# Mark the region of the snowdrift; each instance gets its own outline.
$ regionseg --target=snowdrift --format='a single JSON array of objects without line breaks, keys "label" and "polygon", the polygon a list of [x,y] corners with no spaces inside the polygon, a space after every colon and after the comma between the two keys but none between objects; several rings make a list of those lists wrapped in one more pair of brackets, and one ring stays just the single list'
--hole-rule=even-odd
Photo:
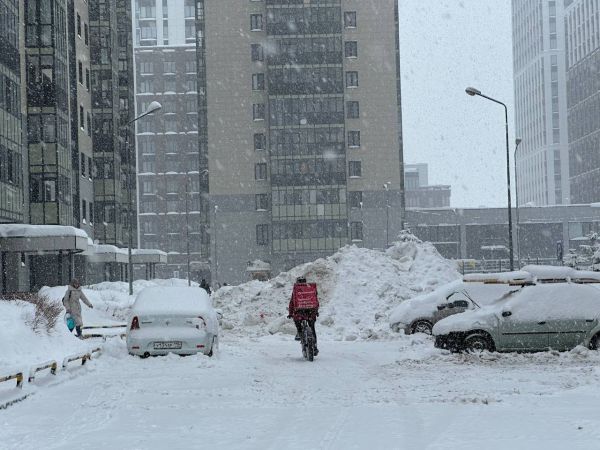
[{"label": "snowdrift", "polygon": [[306,277],[308,282],[317,282],[321,307],[317,333],[338,340],[373,339],[384,338],[391,335],[387,314],[402,301],[432,290],[442,284],[461,278],[453,263],[441,257],[432,244],[422,242],[411,236],[407,236],[386,251],[382,251],[346,246],[330,257],[301,265],[266,282],[252,281],[241,285],[221,288],[212,296],[215,306],[223,311],[223,328],[232,334],[258,336],[270,333],[295,333],[293,322],[287,319],[287,307],[295,279],[300,276]]}]

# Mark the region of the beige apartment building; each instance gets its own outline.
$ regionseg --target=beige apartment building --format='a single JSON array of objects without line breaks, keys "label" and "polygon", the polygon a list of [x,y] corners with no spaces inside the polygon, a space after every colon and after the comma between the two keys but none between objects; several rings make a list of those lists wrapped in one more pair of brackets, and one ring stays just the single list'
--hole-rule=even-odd
[{"label": "beige apartment building", "polygon": [[371,248],[387,248],[402,228],[404,204],[398,25],[398,6],[396,0],[244,0],[206,0],[197,3],[198,54],[206,69],[206,91],[200,94],[200,103],[206,102],[208,168],[211,229],[211,261],[213,283],[236,283],[258,275],[275,275],[296,265],[329,255],[350,243]]}]

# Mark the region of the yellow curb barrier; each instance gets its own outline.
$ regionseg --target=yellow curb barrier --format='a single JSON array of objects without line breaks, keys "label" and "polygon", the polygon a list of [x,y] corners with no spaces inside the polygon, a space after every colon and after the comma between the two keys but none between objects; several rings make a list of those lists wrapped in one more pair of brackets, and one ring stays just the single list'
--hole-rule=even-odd
[{"label": "yellow curb barrier", "polygon": [[19,373],[16,373],[0,377],[0,382],[11,381],[9,380],[15,379],[17,384],[16,385],[17,388],[22,388],[23,382],[23,373],[21,372],[17,372]]},{"label": "yellow curb barrier", "polygon": [[50,373],[53,375],[56,375],[57,366],[57,362],[55,361],[50,361],[31,367],[29,373],[28,382],[30,383],[34,381],[36,373],[38,372],[46,369],[50,369]]}]

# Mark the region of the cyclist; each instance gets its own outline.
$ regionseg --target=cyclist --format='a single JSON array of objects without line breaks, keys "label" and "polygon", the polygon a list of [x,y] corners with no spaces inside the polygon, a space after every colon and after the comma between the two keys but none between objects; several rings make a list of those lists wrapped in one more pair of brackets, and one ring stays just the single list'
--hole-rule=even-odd
[{"label": "cyclist", "polygon": [[319,315],[318,311],[319,307],[318,295],[316,283],[307,283],[306,278],[302,277],[298,277],[294,285],[292,294],[288,309],[288,318],[293,318],[297,331],[295,340],[301,340],[301,334],[302,330],[301,323],[303,319],[307,320],[312,330],[314,338],[314,354],[318,354],[317,343],[317,336],[315,326],[316,319]]}]

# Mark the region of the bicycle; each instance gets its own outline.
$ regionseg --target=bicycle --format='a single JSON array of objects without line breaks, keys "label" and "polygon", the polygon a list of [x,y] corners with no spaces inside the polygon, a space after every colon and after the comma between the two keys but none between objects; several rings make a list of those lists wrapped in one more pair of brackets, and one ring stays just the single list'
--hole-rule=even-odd
[{"label": "bicycle", "polygon": [[315,352],[315,337],[309,323],[308,319],[301,319],[301,341],[302,351],[304,358],[311,362],[314,360]]}]

